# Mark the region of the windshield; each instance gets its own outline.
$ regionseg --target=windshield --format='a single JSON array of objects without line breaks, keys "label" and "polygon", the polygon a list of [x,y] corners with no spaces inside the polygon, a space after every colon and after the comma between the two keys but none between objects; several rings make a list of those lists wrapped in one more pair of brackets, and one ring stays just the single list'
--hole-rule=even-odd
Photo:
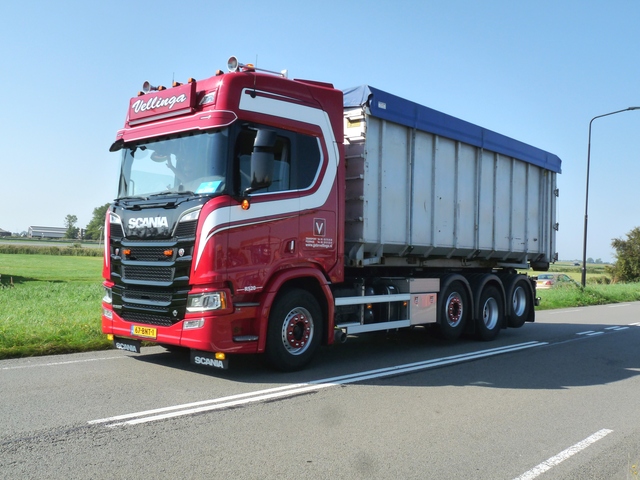
[{"label": "windshield", "polygon": [[227,174],[228,129],[221,129],[210,132],[185,135],[177,137],[138,143],[131,145],[124,149],[121,168],[118,198],[131,197],[146,197],[156,194],[190,193],[197,194],[213,194],[225,191]]}]

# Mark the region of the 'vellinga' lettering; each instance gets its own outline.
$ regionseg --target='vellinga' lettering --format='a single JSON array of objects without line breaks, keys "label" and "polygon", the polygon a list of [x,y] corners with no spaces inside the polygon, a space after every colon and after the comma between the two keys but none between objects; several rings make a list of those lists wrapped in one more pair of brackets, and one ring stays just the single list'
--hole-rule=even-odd
[{"label": "'vellinga' lettering", "polygon": [[179,95],[166,98],[153,97],[145,101],[145,100],[140,99],[134,102],[131,107],[136,114],[142,112],[159,108],[166,108],[170,110],[177,104],[187,102],[187,97],[184,93]]}]

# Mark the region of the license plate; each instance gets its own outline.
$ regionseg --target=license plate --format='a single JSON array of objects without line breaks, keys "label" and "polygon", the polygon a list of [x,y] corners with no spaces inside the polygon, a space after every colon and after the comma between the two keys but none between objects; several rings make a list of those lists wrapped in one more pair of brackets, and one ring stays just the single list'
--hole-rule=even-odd
[{"label": "license plate", "polygon": [[157,329],[155,328],[148,327],[136,325],[131,325],[131,334],[139,337],[155,339],[157,336]]}]

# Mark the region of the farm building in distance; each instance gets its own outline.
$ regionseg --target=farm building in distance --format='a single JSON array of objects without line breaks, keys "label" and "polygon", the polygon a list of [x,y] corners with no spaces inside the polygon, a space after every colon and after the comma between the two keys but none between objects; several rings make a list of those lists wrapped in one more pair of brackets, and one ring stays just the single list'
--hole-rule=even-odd
[{"label": "farm building in distance", "polygon": [[30,226],[28,230],[28,237],[33,238],[64,238],[66,232],[66,228],[62,227],[31,226]]},{"label": "farm building in distance", "polygon": [[0,228],[0,237],[5,236],[11,236],[11,232],[6,231]]}]

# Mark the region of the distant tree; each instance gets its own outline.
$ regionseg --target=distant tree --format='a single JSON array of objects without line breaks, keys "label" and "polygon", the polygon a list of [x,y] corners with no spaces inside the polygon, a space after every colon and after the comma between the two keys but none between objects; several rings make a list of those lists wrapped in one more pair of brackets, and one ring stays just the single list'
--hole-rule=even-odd
[{"label": "distant tree", "polygon": [[594,259],[592,257],[588,257],[586,260],[587,263],[594,263]]},{"label": "distant tree", "polygon": [[606,266],[606,271],[611,275],[614,282],[635,282],[640,281],[640,227],[637,227],[627,233],[627,239],[616,238],[612,240],[611,246],[617,251],[614,255],[616,259],[615,264]]},{"label": "distant tree", "polygon": [[595,260],[595,263],[598,264],[602,264],[603,262],[601,258],[599,258]]},{"label": "distant tree", "polygon": [[75,239],[78,233],[78,229],[76,226],[77,220],[77,216],[69,214],[65,218],[64,227],[65,225],[66,230],[64,238],[71,239]]},{"label": "distant tree", "polygon": [[110,204],[106,203],[104,205],[94,208],[93,212],[93,216],[90,222],[87,224],[84,238],[88,240],[98,240],[101,236],[101,231],[104,225],[106,213]]}]

